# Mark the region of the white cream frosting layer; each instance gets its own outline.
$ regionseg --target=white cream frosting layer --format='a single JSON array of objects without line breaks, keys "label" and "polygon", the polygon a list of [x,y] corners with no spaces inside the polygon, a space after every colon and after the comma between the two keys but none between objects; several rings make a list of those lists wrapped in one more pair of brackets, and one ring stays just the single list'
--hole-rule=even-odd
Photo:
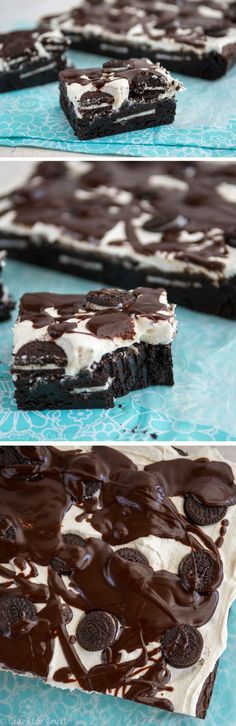
[{"label": "white cream frosting layer", "polygon": [[[136,343],[145,342],[153,345],[162,344],[168,344],[172,342],[176,334],[177,324],[174,313],[175,306],[168,305],[166,292],[164,290],[160,297],[160,302],[167,305],[167,309],[160,312],[162,319],[155,321],[140,315],[136,318],[132,316],[134,324],[134,336],[127,339],[116,336],[112,338],[100,338],[92,334],[86,326],[86,322],[96,313],[92,311],[85,312],[82,321],[71,317],[68,322],[75,321],[75,327],[72,332],[65,332],[57,339],[57,343],[64,351],[67,358],[66,375],[74,376],[85,368],[91,369],[94,363],[98,363],[106,353],[111,353],[120,348],[129,348]],[[48,326],[34,328],[31,320],[18,321],[14,329],[14,355],[24,345],[33,341],[48,342],[53,340],[48,333]],[[46,310],[53,318],[57,317],[57,311],[53,308]],[[13,361],[15,370],[20,370],[20,366],[16,366]],[[23,370],[28,370],[26,365]]]},{"label": "white cream frosting layer", "polygon": [[[195,716],[197,702],[206,679],[212,671],[227,645],[227,626],[229,611],[232,604],[236,597],[236,506],[228,507],[227,516],[230,524],[220,553],[223,562],[224,572],[224,578],[219,590],[219,602],[213,616],[209,622],[199,629],[204,639],[204,646],[201,658],[194,666],[184,669],[176,669],[169,666],[171,673],[170,685],[174,688],[169,697],[173,703],[175,712],[181,713],[191,716]],[[188,547],[177,541],[150,536],[131,541],[128,545],[139,549],[147,558],[152,567],[158,569],[166,569],[176,574],[180,562],[189,551]],[[149,464],[164,459],[179,459],[179,454],[170,446],[120,446],[113,447],[120,450],[136,463],[140,469]],[[72,532],[78,533],[83,537],[100,537],[100,533],[93,529],[90,523],[85,520],[78,524],[76,517],[80,512],[76,506],[72,506],[63,519],[62,528],[63,533]],[[67,665],[58,638],[57,640],[46,683],[52,686],[73,690],[80,687],[77,682],[66,684],[55,682],[52,676],[57,669]],[[195,447],[191,454],[191,458],[205,457],[217,461],[226,461],[216,447]],[[85,667],[89,668],[100,663],[100,652],[88,653],[76,641],[75,648]],[[69,633],[74,635],[78,622],[84,613],[73,607],[73,619],[67,626]],[[220,523],[202,528],[214,541],[219,535]],[[34,579],[34,583],[47,583],[47,568],[37,565],[38,577]],[[183,501],[181,497],[172,497],[179,512],[183,514]],[[130,659],[139,652],[128,654],[123,650],[122,655],[122,661]],[[236,479],[236,465],[228,461],[231,467]],[[168,692],[158,693],[158,697],[168,698]],[[69,578],[63,577],[68,588]],[[36,606],[39,611],[43,607],[43,603]],[[157,643],[148,645],[148,652],[152,647]],[[59,448],[71,449],[76,447],[63,447]],[[16,566],[12,563],[12,568],[16,571]],[[88,447],[82,447],[83,450],[89,450]],[[114,691],[110,691],[110,695],[114,695]],[[120,689],[118,696],[122,696]]]},{"label": "white cream frosting layer", "polygon": [[[75,195],[78,199],[93,198],[101,194],[105,194],[111,198],[111,204],[106,211],[110,214],[111,228],[102,238],[98,246],[89,241],[89,249],[86,240],[80,241],[55,225],[42,223],[40,220],[30,227],[16,222],[16,215],[9,200],[0,200],[0,210],[2,214],[0,218],[0,232],[8,234],[12,234],[24,237],[37,245],[44,240],[51,244],[56,243],[68,252],[85,252],[88,256],[86,262],[88,269],[91,258],[91,267],[94,263],[91,253],[95,252],[96,256],[100,256],[102,262],[108,255],[113,259],[118,257],[122,258],[127,266],[136,264],[138,269],[151,268],[166,275],[175,273],[181,275],[185,273],[192,276],[202,275],[217,284],[224,278],[229,278],[236,275],[236,248],[226,245],[227,253],[225,257],[209,258],[223,265],[223,270],[207,269],[204,264],[198,265],[176,258],[174,252],[169,253],[156,251],[153,255],[145,255],[145,244],[159,241],[163,238],[161,233],[145,231],[141,225],[152,217],[148,207],[144,214],[136,218],[135,224],[139,242],[144,246],[144,254],[135,251],[127,238],[124,222],[113,224],[112,210],[117,211],[116,202],[124,206],[133,198],[130,192],[122,192],[114,187],[98,186],[95,191],[79,190],[79,175],[83,175],[84,168],[79,163],[77,167],[78,177],[78,189]],[[224,235],[222,230],[211,228],[208,233],[191,234],[184,230],[180,232],[182,242],[194,241],[195,244],[191,251],[200,253],[202,243],[206,246],[216,238],[222,239]],[[188,182],[166,175],[153,174],[149,179],[149,185],[154,189],[160,187],[166,189],[179,189],[188,190]],[[236,203],[236,183],[221,182],[216,189],[219,196],[232,204]],[[114,244],[117,239],[123,240],[123,246]],[[35,177],[34,187],[41,181],[40,177]],[[112,240],[113,244],[109,245]]]}]

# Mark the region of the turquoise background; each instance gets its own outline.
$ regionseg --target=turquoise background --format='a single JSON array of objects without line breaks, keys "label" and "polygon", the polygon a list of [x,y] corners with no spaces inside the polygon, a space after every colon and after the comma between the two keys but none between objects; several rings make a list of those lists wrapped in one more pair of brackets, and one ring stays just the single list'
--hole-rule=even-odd
[{"label": "turquoise background", "polygon": [[[157,128],[122,134],[84,142],[77,140],[59,105],[58,83],[2,94],[0,98],[0,145],[13,147],[18,146],[31,146],[56,150],[94,154],[98,155],[102,154],[144,157],[183,157],[188,156],[209,157],[234,156],[236,152],[236,65],[225,77],[217,81],[212,82],[186,76],[179,76],[187,91],[178,94],[177,112],[174,124]],[[71,51],[69,55],[74,65],[81,67],[101,66],[106,57]]]},{"label": "turquoise background", "polygon": [[65,691],[46,686],[37,679],[34,680],[15,676],[9,673],[0,672],[0,726],[150,726],[201,726],[236,726],[236,660],[235,656],[236,638],[236,604],[231,611],[229,619],[229,632],[227,648],[220,659],[216,682],[207,716],[204,721],[192,717],[169,713],[118,698],[102,695]]},{"label": "turquoise background", "polygon": [[[114,409],[77,411],[17,411],[13,396],[13,386],[9,370],[12,350],[12,320],[0,325],[1,342],[0,353],[0,440],[65,440],[130,441],[155,440],[158,434],[158,441],[236,441],[235,385],[236,322],[193,312],[183,308],[178,308],[179,331],[173,346],[175,385],[171,387],[153,387],[132,393],[118,399]],[[102,287],[90,281],[8,260],[4,274],[4,278],[16,301],[25,291],[57,291],[63,293],[72,292],[83,293],[94,287]]]}]

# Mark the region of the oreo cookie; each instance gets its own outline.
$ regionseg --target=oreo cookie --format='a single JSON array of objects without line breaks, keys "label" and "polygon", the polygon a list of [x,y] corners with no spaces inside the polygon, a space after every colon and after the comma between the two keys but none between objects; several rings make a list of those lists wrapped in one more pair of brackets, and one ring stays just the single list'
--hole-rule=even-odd
[{"label": "oreo cookie", "polygon": [[19,447],[9,446],[0,446],[0,467],[5,467],[3,468],[11,467],[17,464],[22,464],[20,465],[28,464],[28,458],[22,454]]},{"label": "oreo cookie", "polygon": [[162,655],[170,665],[176,668],[186,668],[195,664],[199,659],[201,655],[204,643],[201,634],[195,627],[188,624],[181,624],[167,630],[161,640]]},{"label": "oreo cookie", "polygon": [[11,540],[14,541],[16,537],[16,530],[13,524],[5,517],[1,515],[0,516],[0,538],[11,541]]},{"label": "oreo cookie", "polygon": [[87,294],[86,299],[86,309],[92,309],[95,307],[114,308],[112,307],[122,309],[131,299],[130,293],[122,290],[114,289],[101,289],[97,291],[92,291]]},{"label": "oreo cookie", "polygon": [[101,485],[101,481],[89,480],[85,480],[82,482],[83,488],[83,499],[89,499],[93,497],[100,489]]},{"label": "oreo cookie", "polygon": [[110,646],[114,643],[117,632],[117,619],[105,611],[96,610],[88,613],[81,619],[77,627],[76,636],[79,645],[88,651],[98,651]]},{"label": "oreo cookie", "polygon": [[227,511],[227,507],[223,506],[213,506],[209,507],[202,504],[196,496],[190,493],[185,496],[184,504],[184,508],[185,514],[188,520],[193,523],[202,526],[204,526],[216,523],[222,519],[225,515]]},{"label": "oreo cookie", "polygon": [[120,550],[116,550],[115,554],[118,554],[123,559],[128,561],[133,562],[139,563],[143,565],[149,565],[147,558],[140,551],[133,548],[125,547],[123,548],[118,549]]},{"label": "oreo cookie", "polygon": [[130,93],[135,95],[141,96],[148,91],[156,91],[161,87],[164,91],[168,84],[167,79],[163,75],[155,73],[145,71],[141,71],[137,73],[131,82],[130,87]]},{"label": "oreo cookie", "polygon": [[203,549],[189,554],[181,561],[179,568],[179,575],[181,579],[181,586],[187,591],[192,591],[196,590],[200,593],[208,592],[215,581],[218,572],[216,559],[207,551]]},{"label": "oreo cookie", "polygon": [[[50,565],[58,574],[70,576],[73,572],[73,568],[68,568],[68,564],[66,564],[60,557],[56,557],[51,560]],[[78,545],[83,547],[85,543],[81,536],[73,533],[66,533],[63,537],[64,545]]]},{"label": "oreo cookie", "polygon": [[14,594],[8,594],[0,597],[0,636],[10,637],[12,627],[23,621],[29,621],[33,624],[37,624],[37,612],[35,607],[31,600]]},{"label": "oreo cookie", "polygon": [[113,98],[110,94],[100,91],[85,91],[81,97],[80,102],[81,111],[95,114],[99,109],[99,114],[106,112],[112,109],[112,104]]}]

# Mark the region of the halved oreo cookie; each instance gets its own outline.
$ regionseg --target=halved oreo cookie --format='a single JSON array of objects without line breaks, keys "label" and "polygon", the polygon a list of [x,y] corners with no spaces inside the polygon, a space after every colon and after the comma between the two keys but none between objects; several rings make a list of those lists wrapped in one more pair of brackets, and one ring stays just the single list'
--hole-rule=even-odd
[{"label": "halved oreo cookie", "polygon": [[13,524],[5,517],[1,515],[0,516],[0,538],[2,538],[8,540],[12,540],[14,541],[16,537],[16,530]]},{"label": "halved oreo cookie", "polygon": [[187,519],[191,522],[199,525],[204,526],[216,523],[222,519],[225,515],[227,511],[227,507],[223,506],[212,506],[208,507],[203,504],[199,500],[195,495],[189,493],[185,495],[184,505],[184,509]]},{"label": "halved oreo cookie", "polygon": [[0,636],[10,637],[11,633],[11,628],[22,621],[30,621],[35,625],[37,622],[37,612],[35,607],[31,600],[14,594],[8,594],[0,597]]},{"label": "halved oreo cookie", "polygon": [[209,591],[216,578],[218,570],[216,559],[207,551],[202,549],[198,551],[189,553],[182,561],[179,566],[179,574],[182,586],[186,591],[193,591],[195,590],[201,593]]},{"label": "halved oreo cookie", "polygon": [[115,289],[99,289],[101,290],[89,292],[86,296],[86,308],[92,309],[96,306],[108,308],[122,308],[131,298],[130,293],[126,291]]},{"label": "halved oreo cookie", "polygon": [[[68,568],[68,564],[66,564],[60,557],[56,557],[51,560],[50,565],[58,574],[70,576],[72,573],[73,569]],[[63,540],[66,545],[78,545],[82,547],[85,543],[81,536],[73,533],[67,533],[63,536]]]},{"label": "halved oreo cookie", "polygon": [[123,548],[118,549],[120,550],[116,550],[115,554],[118,554],[122,559],[130,561],[139,563],[145,565],[149,565],[147,558],[140,551],[133,548],[125,547]]},{"label": "halved oreo cookie", "polygon": [[199,659],[201,655],[204,643],[201,634],[195,627],[188,624],[181,624],[167,630],[161,640],[162,653],[167,662],[172,666],[176,668],[186,668],[195,664]]},{"label": "halved oreo cookie", "polygon": [[95,651],[102,650],[106,647],[111,646],[115,640],[117,631],[117,619],[105,611],[99,610],[88,612],[80,621],[76,631],[76,637],[79,644],[87,651]]},{"label": "halved oreo cookie", "polygon": [[82,482],[83,488],[83,499],[89,499],[93,497],[100,489],[101,485],[101,481],[89,480],[85,480]]}]

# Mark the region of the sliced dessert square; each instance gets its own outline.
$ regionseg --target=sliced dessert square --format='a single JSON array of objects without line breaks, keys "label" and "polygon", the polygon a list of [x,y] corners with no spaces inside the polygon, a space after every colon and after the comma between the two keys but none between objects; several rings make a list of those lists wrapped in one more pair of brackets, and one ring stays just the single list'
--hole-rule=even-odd
[{"label": "sliced dessert square", "polygon": [[171,347],[176,331],[175,306],[168,304],[165,289],[138,288],[133,290],[105,289],[90,292],[86,295],[60,295],[52,293],[25,294],[21,299],[19,313],[14,332],[14,352],[12,369],[17,405],[23,409],[68,409],[113,407],[115,398],[132,391],[153,385],[173,385],[173,371]]},{"label": "sliced dessert square", "polygon": [[144,58],[124,61],[113,60],[105,62],[101,68],[77,69],[68,69],[60,72],[60,98],[61,106],[76,135],[81,139],[86,139],[156,126],[172,123],[175,117],[176,107],[176,92],[184,89],[182,84],[172,78],[168,71],[161,67],[159,63],[154,64],[149,60]]}]

